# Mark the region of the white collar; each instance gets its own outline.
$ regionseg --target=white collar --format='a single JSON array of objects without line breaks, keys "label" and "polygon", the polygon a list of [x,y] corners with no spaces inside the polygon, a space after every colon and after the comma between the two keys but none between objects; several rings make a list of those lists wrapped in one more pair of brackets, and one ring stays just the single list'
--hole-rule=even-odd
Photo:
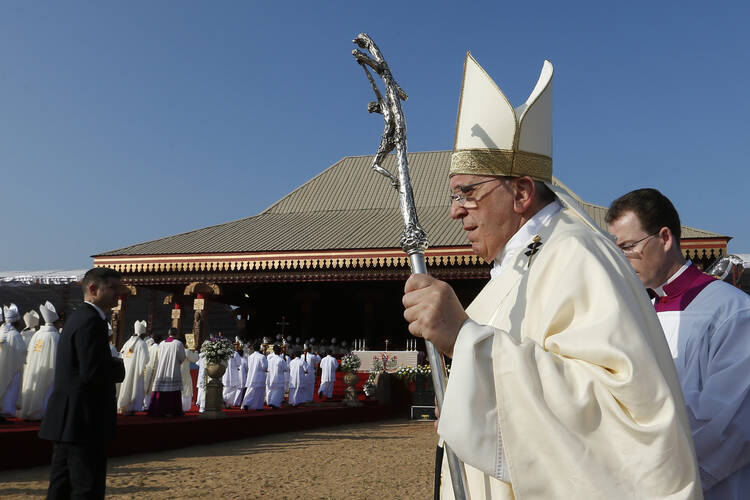
[{"label": "white collar", "polygon": [[663,287],[669,284],[679,277],[691,264],[691,261],[687,260],[683,266],[676,272],[664,283],[660,286],[652,290],[660,297],[666,296],[666,292],[664,291]]},{"label": "white collar", "polygon": [[492,279],[496,278],[502,270],[518,252],[525,247],[529,240],[539,233],[540,230],[548,225],[553,216],[557,214],[562,208],[561,204],[557,199],[544,207],[532,217],[511,237],[493,263],[493,267],[490,272]]},{"label": "white collar", "polygon": [[106,320],[106,316],[102,309],[97,306],[97,305],[93,303],[88,301],[84,301],[85,303],[90,305],[95,308],[95,309],[98,313],[100,316],[102,320]]}]

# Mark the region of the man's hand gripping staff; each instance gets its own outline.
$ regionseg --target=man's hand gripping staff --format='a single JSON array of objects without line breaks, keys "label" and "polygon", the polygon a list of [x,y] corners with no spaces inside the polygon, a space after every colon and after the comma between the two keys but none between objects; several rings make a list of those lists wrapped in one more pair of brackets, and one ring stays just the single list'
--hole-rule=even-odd
[{"label": "man's hand gripping staff", "polygon": [[[456,333],[467,316],[464,312],[450,287],[430,286],[442,283],[428,276],[424,256],[428,243],[425,233],[418,221],[409,175],[406,151],[406,124],[400,101],[407,99],[407,95],[396,82],[379,48],[367,34],[361,33],[352,41],[359,47],[368,51],[369,55],[360,50],[353,50],[353,56],[362,67],[373,89],[377,100],[368,104],[368,111],[383,114],[385,127],[372,167],[376,172],[387,177],[399,194],[399,200],[404,226],[401,241],[402,248],[409,256],[412,276],[407,282],[407,295],[403,298],[406,308],[405,317],[414,319],[408,328],[412,334],[425,337],[427,354],[429,359],[438,408],[442,406],[446,380],[446,371],[443,357],[430,339],[435,340],[447,352],[451,352]],[[467,499],[463,466],[453,452],[445,446],[455,499]],[[443,315],[441,310],[426,304],[424,295],[433,293],[444,294],[445,304],[452,304]],[[395,149],[399,171],[396,176],[382,166],[383,160]],[[372,76],[369,69],[379,75],[384,83],[385,97],[381,93]],[[445,333],[454,327],[452,339]]]}]

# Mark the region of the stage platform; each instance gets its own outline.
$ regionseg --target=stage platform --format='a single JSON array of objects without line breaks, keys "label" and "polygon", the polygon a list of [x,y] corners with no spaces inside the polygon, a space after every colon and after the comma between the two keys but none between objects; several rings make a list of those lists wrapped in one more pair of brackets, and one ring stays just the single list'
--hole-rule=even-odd
[{"label": "stage platform", "polygon": [[[143,412],[132,416],[118,416],[116,436],[110,447],[109,456],[118,456],[159,451],[245,438],[276,433],[379,420],[401,416],[392,405],[380,405],[374,401],[364,401],[364,396],[360,396],[362,407],[348,407],[343,404],[343,389],[342,374],[338,373],[332,400],[318,401],[316,384],[315,401],[293,408],[285,404],[279,409],[266,408],[258,411],[244,411],[240,409],[223,410],[227,418],[215,419],[200,418],[196,405],[183,417],[150,418]],[[4,470],[46,465],[50,464],[52,443],[38,438],[39,422],[28,422],[18,419],[8,419],[7,423],[0,425],[0,470]],[[360,374],[359,388],[367,380],[367,374]]]}]

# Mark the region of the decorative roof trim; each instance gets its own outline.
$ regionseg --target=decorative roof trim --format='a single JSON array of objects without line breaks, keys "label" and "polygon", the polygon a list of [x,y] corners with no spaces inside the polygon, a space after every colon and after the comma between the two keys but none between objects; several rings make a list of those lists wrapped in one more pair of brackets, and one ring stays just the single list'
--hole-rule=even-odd
[{"label": "decorative roof trim", "polygon": [[[366,269],[408,267],[410,259],[399,249],[370,249],[351,251],[283,252],[275,253],[199,254],[146,255],[130,256],[100,256],[94,258],[94,266],[108,267],[124,273],[150,273],[201,272],[273,271],[296,270],[351,269]],[[428,249],[425,256],[427,265],[435,267],[446,266],[474,266],[484,264],[484,260],[473,254],[471,247],[445,247]]]}]

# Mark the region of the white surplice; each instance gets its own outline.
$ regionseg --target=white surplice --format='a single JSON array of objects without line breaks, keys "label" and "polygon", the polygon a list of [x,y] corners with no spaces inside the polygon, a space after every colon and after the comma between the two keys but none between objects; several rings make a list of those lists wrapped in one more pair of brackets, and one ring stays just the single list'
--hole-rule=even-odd
[{"label": "white surplice", "polygon": [[158,344],[157,362],[154,375],[153,392],[174,392],[182,390],[181,362],[186,358],[186,351],[183,344],[179,340],[173,339],[167,339]]},{"label": "white surplice", "polygon": [[750,355],[750,295],[722,281],[712,279],[688,262],[664,285],[657,289],[656,310],[677,369],[687,406],[700,470],[704,495],[707,500],[738,500],[747,498],[750,493]]},{"label": "white surplice", "polygon": [[336,372],[338,368],[338,361],[332,355],[327,355],[320,361],[321,375],[321,383],[318,391],[319,395],[331,398],[333,394],[333,389],[336,378]]},{"label": "white surplice", "polygon": [[245,385],[247,388],[245,396],[242,403],[243,408],[258,410],[263,409],[266,389],[266,382],[268,367],[266,356],[256,351],[250,355],[248,362],[248,370]]},{"label": "white surplice", "polygon": [[53,388],[57,347],[60,335],[57,329],[51,323],[42,326],[31,339],[27,350],[26,363],[24,370],[18,418],[33,420],[42,420],[46,408],[47,402]]},{"label": "white surplice", "polygon": [[313,402],[315,381],[316,379],[315,375],[316,371],[315,356],[308,352],[301,355],[301,359],[306,366],[302,383],[302,402]]},{"label": "white surplice", "polygon": [[17,404],[21,385],[23,369],[26,357],[26,345],[17,329],[10,323],[6,323],[0,326],[0,415],[11,417],[15,417],[17,412]]},{"label": "white surplice", "polygon": [[137,335],[133,335],[123,346],[120,351],[120,356],[123,360],[125,371],[125,377],[121,383],[117,403],[118,412],[122,413],[139,412],[143,410],[143,402],[146,390],[145,387],[145,371],[149,361],[149,353],[148,348],[144,340]]},{"label": "white surplice", "polygon": [[[611,241],[582,222],[574,212],[559,208],[552,216],[546,211],[524,231],[524,226],[507,244],[497,272],[467,309],[468,319],[457,335],[438,433],[465,464],[470,498],[549,499],[701,498],[700,484],[687,416],[674,366],[657,319],[643,286],[622,254]],[[443,498],[454,498],[447,465],[443,461],[441,491]]]}]

